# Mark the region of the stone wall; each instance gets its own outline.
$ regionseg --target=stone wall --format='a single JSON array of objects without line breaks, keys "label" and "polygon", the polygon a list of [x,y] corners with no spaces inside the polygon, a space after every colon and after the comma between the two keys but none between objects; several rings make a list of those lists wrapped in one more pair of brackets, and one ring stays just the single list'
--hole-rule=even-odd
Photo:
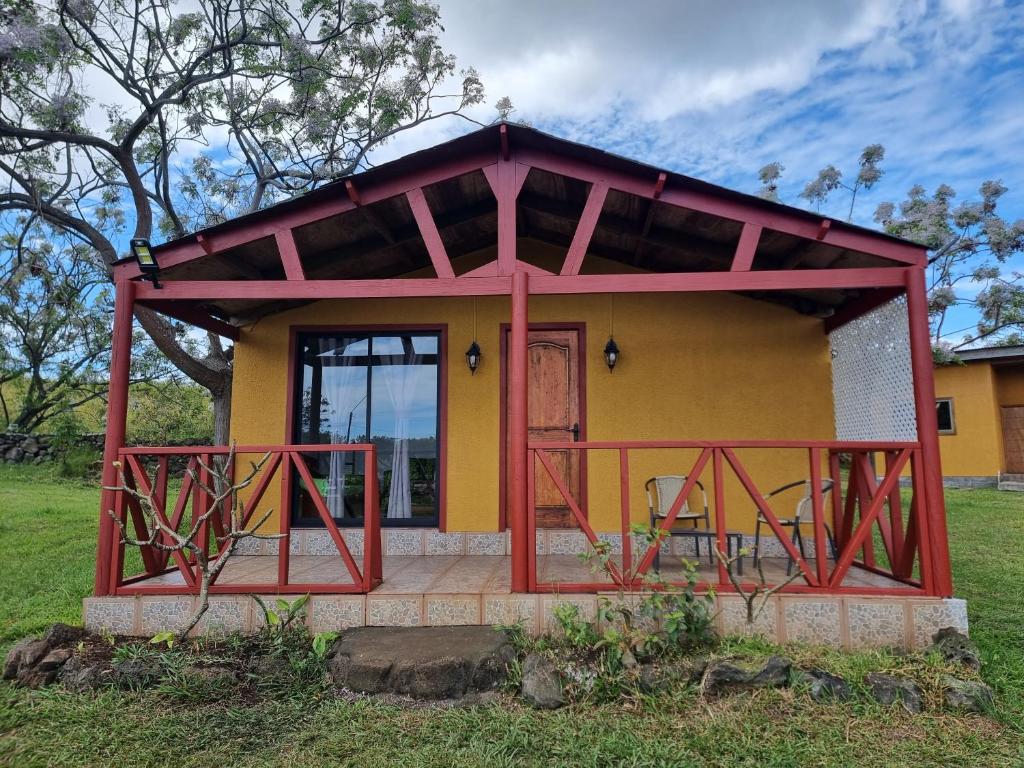
[{"label": "stone wall", "polygon": [[[38,434],[26,434],[5,432],[0,434],[0,457],[5,462],[10,464],[23,463],[41,463],[54,457],[56,450],[52,444],[54,439],[52,435]],[[104,437],[102,433],[82,435],[78,440],[78,444],[98,450],[102,449]]]}]

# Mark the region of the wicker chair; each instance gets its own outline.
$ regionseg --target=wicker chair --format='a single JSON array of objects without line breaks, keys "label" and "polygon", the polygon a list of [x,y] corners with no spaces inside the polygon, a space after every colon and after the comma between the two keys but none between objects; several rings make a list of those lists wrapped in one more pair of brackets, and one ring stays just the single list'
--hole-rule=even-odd
[{"label": "wicker chair", "polygon": [[[800,486],[804,486],[804,493],[797,502],[793,516],[788,518],[778,517],[778,523],[783,527],[793,528],[792,542],[798,549],[801,557],[806,559],[801,523],[805,521],[813,523],[810,519],[813,493],[810,480],[798,480],[774,489],[762,498],[767,500]],[[758,509],[755,531],[754,553],[755,563],[759,563],[761,556],[760,542],[762,525],[768,525],[768,521]],[[825,529],[832,557],[836,559],[836,547],[833,534],[826,522]],[[833,483],[832,479],[824,479],[819,492],[823,498],[832,489]],[[787,576],[791,575],[795,560],[790,556],[787,565]]]},{"label": "wicker chair", "polygon": [[[675,475],[664,475],[650,478],[645,484],[651,524],[653,528],[659,520],[664,520],[687,480],[687,476]],[[703,508],[702,512],[691,512],[688,499],[684,501],[676,521],[691,521],[695,530],[703,520],[705,530],[710,528],[710,519],[707,495],[703,484],[698,480],[695,485],[701,493]],[[696,557],[700,559],[700,539],[695,537]],[[656,558],[655,563],[656,569],[660,558]],[[709,550],[709,558],[714,554]]]}]

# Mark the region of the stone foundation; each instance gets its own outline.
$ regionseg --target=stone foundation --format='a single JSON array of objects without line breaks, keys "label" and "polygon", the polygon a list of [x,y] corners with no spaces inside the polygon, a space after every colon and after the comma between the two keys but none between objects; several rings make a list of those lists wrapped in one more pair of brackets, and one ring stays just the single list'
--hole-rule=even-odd
[{"label": "stone foundation", "polygon": [[[944,626],[967,632],[966,602],[961,599],[798,595],[774,596],[752,627],[746,624],[744,602],[737,595],[718,595],[716,629],[723,635],[756,634],[774,642],[796,641],[847,649],[880,647],[925,648],[931,643],[931,635]],[[559,602],[573,602],[585,617],[596,617],[598,595],[588,594],[493,594],[418,594],[312,595],[305,618],[312,633],[362,626],[431,626],[521,623],[534,634],[555,628],[554,609]],[[195,598],[187,596],[88,597],[84,601],[84,625],[91,631],[125,635],[150,636],[158,632],[179,629],[191,612]],[[257,631],[263,623],[259,606],[249,596],[214,596],[199,629],[204,634]],[[268,605],[277,597],[267,596]]]},{"label": "stone foundation", "polygon": [[[383,556],[444,555],[480,555],[509,556],[511,552],[510,532],[441,532],[435,528],[385,528],[381,533]],[[590,551],[591,547],[584,534],[577,530],[541,529],[537,531],[537,554],[574,555]],[[321,528],[292,528],[289,551],[293,555],[334,555],[337,551],[327,531]],[[243,539],[237,549],[240,555],[277,555],[279,544],[277,540]],[[662,554],[694,558],[694,538],[674,536],[662,541]],[[353,556],[362,556],[364,531],[360,528],[339,528],[340,532]],[[762,556],[771,558],[787,556],[784,546],[769,532],[761,538]],[[622,552],[621,533],[599,531],[598,538],[609,543],[614,554]],[[813,537],[804,537],[805,557],[815,557],[815,543]],[[754,534],[743,534],[742,546],[753,550]],[[633,552],[639,554],[646,550],[646,544],[633,538]],[[702,558],[709,555],[702,539]]]}]

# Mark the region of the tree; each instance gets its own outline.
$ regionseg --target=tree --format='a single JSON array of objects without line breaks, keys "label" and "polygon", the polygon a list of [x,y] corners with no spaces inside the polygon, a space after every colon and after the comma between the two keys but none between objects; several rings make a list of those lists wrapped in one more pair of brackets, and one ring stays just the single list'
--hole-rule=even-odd
[{"label": "tree", "polygon": [[[171,525],[165,510],[157,501],[152,490],[144,493],[128,482],[121,462],[115,462],[121,484],[108,489],[127,495],[129,503],[137,506],[147,534],[145,538],[132,537],[126,525],[113,509],[106,510],[119,529],[122,544],[161,553],[184,562],[186,557],[194,566],[199,576],[198,600],[188,621],[180,633],[182,639],[187,638],[209,608],[209,589],[236,552],[238,542],[244,539],[267,540],[281,539],[286,534],[261,534],[257,532],[274,512],[268,508],[253,524],[239,493],[251,485],[269,461],[271,454],[266,452],[257,462],[250,462],[250,469],[241,481],[234,481],[235,449],[233,444],[226,457],[218,457],[209,465],[198,460],[198,467],[187,470],[194,488],[205,494],[209,502],[206,510],[180,531]],[[214,529],[212,553],[208,551],[210,529]],[[211,478],[210,486],[203,482],[203,475]]]},{"label": "tree", "polygon": [[[129,238],[169,239],[300,193],[368,165],[367,153],[404,130],[446,116],[459,116],[483,99],[483,88],[473,69],[462,71],[460,84],[448,91],[457,63],[439,45],[440,19],[436,6],[415,0],[304,0],[300,9],[284,0],[205,0],[194,10],[181,9],[175,1],[143,4],[117,0],[0,0],[0,215],[17,214],[21,219],[18,245],[44,224],[69,235],[96,254],[108,272]],[[213,334],[202,351],[184,345],[174,323],[150,310],[137,307],[136,318],[160,350],[186,375],[209,390],[215,402],[215,439],[226,441],[231,389],[231,354]]]},{"label": "tree", "polygon": [[[9,254],[19,250],[26,259],[20,262],[0,262],[0,338],[4,342],[0,355],[0,426],[16,432],[34,432],[45,422],[105,396],[111,337],[109,326],[111,292],[105,269],[90,250],[75,242],[64,249],[56,239],[41,239],[18,246],[9,233],[1,241]],[[170,373],[150,345],[139,342],[139,353],[133,358],[132,381],[144,381]]]},{"label": "tree", "polygon": [[[1000,345],[1024,342],[1024,275],[1018,271],[1006,271],[1006,265],[1015,256],[1024,255],[1024,219],[1009,223],[998,212],[998,202],[1008,190],[1001,182],[989,180],[979,186],[979,199],[955,204],[956,192],[947,185],[939,185],[931,196],[921,185],[913,186],[902,203],[883,202],[876,209],[873,220],[887,232],[919,243],[929,248],[929,301],[933,347],[937,360],[954,359],[957,351],[983,340]],[[857,176],[852,184],[844,183],[842,173],[832,165],[825,166],[799,195],[819,209],[835,192],[844,191],[850,196],[848,220],[852,219],[857,192],[872,188],[884,175],[879,163],[884,159],[884,146],[873,143],[860,154]],[[761,196],[777,200],[777,190],[783,167],[773,162],[760,170]],[[949,332],[945,325],[951,309],[958,306],[973,310],[977,320],[972,327]],[[960,339],[948,342],[945,337],[964,332]]]}]

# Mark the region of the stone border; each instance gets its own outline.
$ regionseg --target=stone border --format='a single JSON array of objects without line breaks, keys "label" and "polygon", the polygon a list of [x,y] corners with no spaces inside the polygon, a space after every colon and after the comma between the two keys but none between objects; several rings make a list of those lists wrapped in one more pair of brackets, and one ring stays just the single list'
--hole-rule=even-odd
[{"label": "stone border", "polygon": [[[773,597],[753,628],[747,627],[742,599],[735,595],[718,595],[716,629],[721,635],[756,634],[774,642],[795,641],[846,649],[885,647],[924,648],[931,644],[931,637],[939,628],[954,627],[966,634],[968,627],[966,603],[963,599],[874,597],[814,595],[786,595]],[[559,602],[572,602],[585,617],[596,616],[598,594],[526,594],[488,593],[484,594],[312,595],[305,619],[312,633],[362,626],[418,626],[490,624],[522,622],[530,633],[554,629],[553,609]],[[178,629],[190,613],[195,598],[188,596],[132,596],[83,599],[83,621],[89,631],[149,637],[159,631]],[[212,596],[210,610],[199,626],[202,634],[257,631],[263,623],[260,609],[249,596]]]},{"label": "stone border", "polygon": [[[441,532],[435,528],[390,528],[382,530],[382,553],[386,556],[412,556],[419,555],[442,556],[475,555],[509,556],[511,552],[510,532]],[[588,551],[590,546],[583,533],[577,530],[537,530],[537,554],[575,555]],[[289,552],[294,555],[334,555],[336,551],[328,533],[321,528],[292,528]],[[695,558],[694,539],[685,537],[671,537],[662,544],[662,554]],[[244,555],[277,555],[279,541],[249,539],[242,542]],[[355,557],[362,556],[364,531],[360,528],[341,528],[340,532]],[[764,557],[787,557],[786,550],[773,535],[762,536],[762,549]],[[621,552],[621,534],[616,532],[597,532],[599,538],[610,543],[614,553]],[[813,558],[815,554],[814,538],[805,538],[806,557]],[[754,542],[753,534],[743,534],[743,546],[752,549]],[[641,553],[645,548],[641,541],[633,540],[633,553]]]}]

